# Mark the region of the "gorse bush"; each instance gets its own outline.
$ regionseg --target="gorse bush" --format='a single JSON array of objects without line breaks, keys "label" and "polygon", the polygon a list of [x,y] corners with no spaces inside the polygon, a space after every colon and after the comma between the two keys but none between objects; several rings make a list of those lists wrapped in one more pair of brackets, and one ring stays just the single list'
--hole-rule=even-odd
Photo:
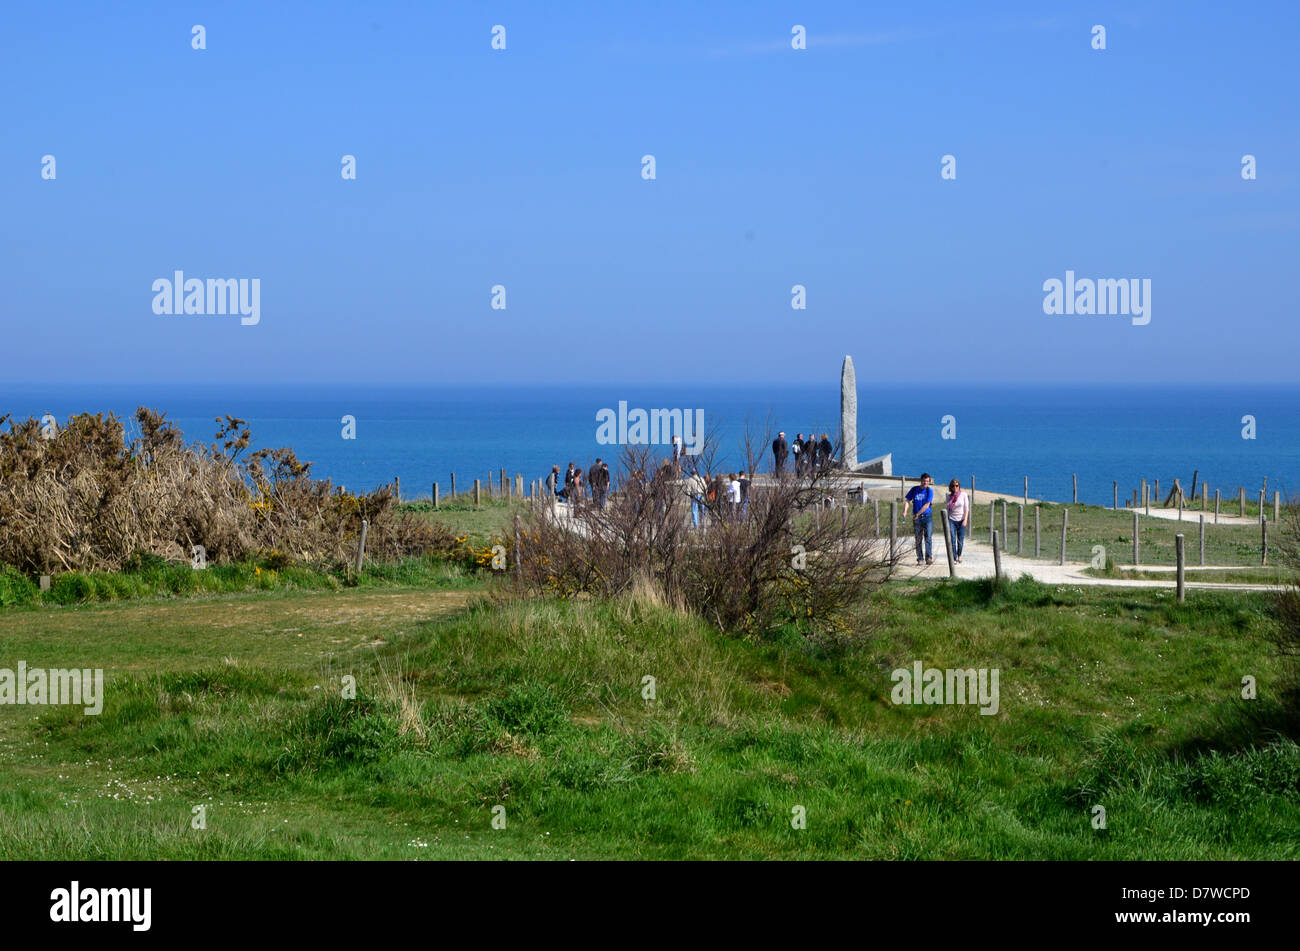
[{"label": "gorse bush", "polygon": [[[366,551],[377,560],[453,550],[453,535],[439,524],[397,511],[393,486],[383,486],[368,494],[350,494],[310,475],[310,463],[299,461],[290,448],[265,448],[244,455],[252,436],[243,419],[223,417],[213,445],[185,444],[181,433],[163,414],[141,407],[134,416],[140,435],[128,440],[122,423],[111,414],[78,414],[52,432],[34,418],[21,421],[0,417],[0,464],[0,562],[27,572],[114,571],[164,562],[189,563],[195,545],[204,547],[208,561],[231,562],[256,558],[279,568],[298,562],[342,564],[354,553],[362,519],[371,522]],[[86,582],[73,578],[58,582],[73,589]],[[0,582],[0,598],[8,597],[9,582]]]}]

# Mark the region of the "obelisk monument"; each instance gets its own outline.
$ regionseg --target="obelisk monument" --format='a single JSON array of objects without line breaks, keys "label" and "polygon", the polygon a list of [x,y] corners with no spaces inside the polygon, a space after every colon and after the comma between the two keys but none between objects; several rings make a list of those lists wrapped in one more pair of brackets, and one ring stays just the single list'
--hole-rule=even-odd
[{"label": "obelisk monument", "polygon": [[858,407],[855,370],[851,356],[846,355],[843,362],[841,378],[841,446],[842,466],[849,471],[854,471],[857,467],[857,449],[858,445],[857,430],[857,415]]}]

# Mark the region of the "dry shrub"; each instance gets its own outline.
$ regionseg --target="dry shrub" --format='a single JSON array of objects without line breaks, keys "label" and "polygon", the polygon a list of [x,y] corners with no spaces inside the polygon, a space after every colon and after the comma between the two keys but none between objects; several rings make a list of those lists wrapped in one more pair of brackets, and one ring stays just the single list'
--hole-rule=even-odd
[{"label": "dry shrub", "polygon": [[181,432],[160,413],[141,407],[134,415],[140,434],[128,442],[122,422],[112,415],[79,414],[47,439],[38,420],[11,421],[7,431],[0,429],[0,561],[30,572],[121,569],[135,553],[155,554],[171,561],[189,561],[193,545],[203,546],[210,561],[233,561],[257,556],[327,564],[344,564],[354,552],[362,518],[372,522],[367,551],[379,559],[442,550],[450,545],[450,533],[408,514],[396,512],[391,485],[360,495],[346,493],[310,475],[310,463],[300,462],[290,448],[262,449],[240,458],[252,441],[245,421],[225,416],[212,446],[186,445]]},{"label": "dry shrub", "polygon": [[619,463],[620,481],[603,510],[586,501],[571,514],[567,506],[540,502],[523,522],[519,536],[520,568],[510,574],[519,593],[608,597],[623,595],[690,609],[729,632],[762,634],[791,627],[807,635],[836,638],[861,633],[867,596],[889,573],[888,543],[876,537],[863,506],[819,508],[836,490],[833,470],[750,482],[747,512],[734,511],[720,490],[704,502],[703,527],[692,528],[689,495],[693,476],[715,472],[712,442],[698,456],[686,456],[680,472],[667,461],[656,463],[644,449],[628,448]]}]

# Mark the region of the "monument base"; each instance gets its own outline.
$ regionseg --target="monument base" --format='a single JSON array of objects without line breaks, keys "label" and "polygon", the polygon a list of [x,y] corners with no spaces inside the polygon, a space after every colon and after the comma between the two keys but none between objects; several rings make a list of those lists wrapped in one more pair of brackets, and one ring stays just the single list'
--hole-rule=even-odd
[{"label": "monument base", "polygon": [[892,453],[883,455],[854,465],[847,470],[857,474],[866,475],[892,476]]}]

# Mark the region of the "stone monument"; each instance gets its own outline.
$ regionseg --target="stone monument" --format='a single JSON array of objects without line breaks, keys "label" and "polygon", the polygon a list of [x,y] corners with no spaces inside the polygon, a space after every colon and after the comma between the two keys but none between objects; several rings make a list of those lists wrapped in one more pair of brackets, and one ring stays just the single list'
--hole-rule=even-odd
[{"label": "stone monument", "polygon": [[846,471],[872,475],[892,475],[892,454],[886,454],[860,463],[857,459],[858,440],[857,431],[857,418],[858,406],[855,369],[851,356],[846,355],[843,362],[841,376],[841,465]]},{"label": "stone monument", "polygon": [[851,355],[846,355],[843,362],[841,376],[841,425],[842,467],[853,472],[857,467],[857,416],[858,408],[855,370]]}]

